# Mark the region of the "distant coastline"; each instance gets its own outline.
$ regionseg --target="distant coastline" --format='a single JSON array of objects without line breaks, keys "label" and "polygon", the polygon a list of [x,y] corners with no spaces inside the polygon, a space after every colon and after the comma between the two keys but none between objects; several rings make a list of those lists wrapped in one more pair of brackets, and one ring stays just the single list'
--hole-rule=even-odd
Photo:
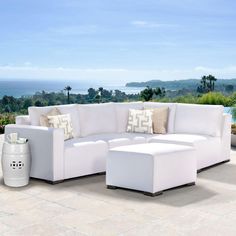
[{"label": "distant coastline", "polygon": [[[135,88],[142,87],[146,87],[148,86],[152,88],[161,87],[163,87],[168,90],[178,90],[185,89],[192,90],[196,90],[196,89],[199,84],[199,79],[188,79],[184,80],[177,80],[169,81],[153,80],[142,82],[130,82],[126,84],[126,87],[137,87]],[[219,89],[227,85],[233,85],[236,89],[236,78],[232,78],[234,79],[217,79],[216,88],[217,89]]]},{"label": "distant coastline", "polygon": [[42,80],[43,81],[35,80],[15,80],[13,79],[9,80],[5,79],[0,79],[0,97],[1,99],[4,95],[11,96],[18,98],[22,96],[31,96],[38,92],[44,91],[47,92],[59,92],[63,90],[65,86],[70,85],[72,88],[71,94],[87,94],[89,88],[97,88],[102,87],[108,90],[119,90],[128,94],[137,94],[144,88],[140,87],[128,87],[120,85],[106,85],[95,83],[89,83],[77,81],[64,81],[46,80],[48,81]]}]

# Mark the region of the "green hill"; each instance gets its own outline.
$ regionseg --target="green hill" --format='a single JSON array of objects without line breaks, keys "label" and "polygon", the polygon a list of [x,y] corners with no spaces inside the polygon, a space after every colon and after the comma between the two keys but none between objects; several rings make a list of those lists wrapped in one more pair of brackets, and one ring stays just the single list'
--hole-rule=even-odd
[{"label": "green hill", "polygon": [[[196,90],[196,89],[200,83],[200,79],[189,79],[185,80],[176,80],[170,81],[152,80],[144,82],[131,82],[126,84],[126,87],[146,87],[148,86],[154,88],[159,87],[163,87],[167,89],[168,90],[178,90],[185,89],[192,90]],[[236,79],[218,79],[216,82],[215,90],[223,90],[226,85],[233,85],[236,89]]]}]

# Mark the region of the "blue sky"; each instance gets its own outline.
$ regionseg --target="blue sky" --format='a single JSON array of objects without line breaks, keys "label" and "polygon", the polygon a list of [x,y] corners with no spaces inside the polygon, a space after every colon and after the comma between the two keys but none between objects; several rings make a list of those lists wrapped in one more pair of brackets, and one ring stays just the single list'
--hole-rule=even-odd
[{"label": "blue sky", "polygon": [[168,80],[179,79],[198,78],[202,75],[211,73],[220,78],[236,78],[236,1],[230,0],[148,0],[144,1],[136,0],[44,0],[37,1],[26,0],[0,0],[0,78],[53,79],[59,79],[94,80],[108,83],[121,84],[130,81],[144,81],[154,79]]}]

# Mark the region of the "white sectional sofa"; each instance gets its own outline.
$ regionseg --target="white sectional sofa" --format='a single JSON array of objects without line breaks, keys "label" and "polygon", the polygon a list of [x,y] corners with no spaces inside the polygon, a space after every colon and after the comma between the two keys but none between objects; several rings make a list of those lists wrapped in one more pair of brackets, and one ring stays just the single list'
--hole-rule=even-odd
[{"label": "white sectional sofa", "polygon": [[[28,138],[31,148],[32,160],[31,177],[42,179],[53,182],[61,181],[66,179],[98,173],[106,171],[106,159],[109,149],[132,144],[153,143],[184,144],[183,145],[192,146],[196,149],[197,169],[200,170],[215,164],[230,160],[230,133],[231,117],[227,114],[223,114],[223,106],[164,103],[145,102],[134,102],[130,103],[111,103],[84,105],[75,104],[56,106],[62,114],[70,114],[72,119],[72,124],[76,138],[64,142],[63,129],[48,128],[39,126],[39,118],[41,114],[45,114],[53,107],[29,107],[29,116],[17,116],[15,125],[7,125],[5,131],[6,134],[13,132],[18,132],[20,136]],[[159,107],[162,106],[169,106],[168,130],[167,134],[152,134],[126,133],[126,129],[128,117],[128,112],[130,108],[137,109]]]}]

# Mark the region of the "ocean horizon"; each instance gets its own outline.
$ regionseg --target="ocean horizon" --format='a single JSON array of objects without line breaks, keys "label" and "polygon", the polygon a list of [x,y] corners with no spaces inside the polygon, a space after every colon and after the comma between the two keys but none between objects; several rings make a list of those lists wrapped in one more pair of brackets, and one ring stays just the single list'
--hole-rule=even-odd
[{"label": "ocean horizon", "polygon": [[44,91],[47,92],[59,92],[63,90],[68,85],[72,87],[71,94],[87,94],[88,89],[91,88],[97,89],[101,87],[108,90],[119,90],[128,94],[136,94],[140,92],[140,91],[144,89],[143,87],[127,87],[124,85],[112,85],[101,83],[96,82],[96,83],[76,81],[70,81],[40,80],[42,81],[36,80],[16,80],[10,79],[12,80],[0,80],[0,98],[6,95],[11,96],[18,98],[22,96],[31,96],[38,92]]}]

